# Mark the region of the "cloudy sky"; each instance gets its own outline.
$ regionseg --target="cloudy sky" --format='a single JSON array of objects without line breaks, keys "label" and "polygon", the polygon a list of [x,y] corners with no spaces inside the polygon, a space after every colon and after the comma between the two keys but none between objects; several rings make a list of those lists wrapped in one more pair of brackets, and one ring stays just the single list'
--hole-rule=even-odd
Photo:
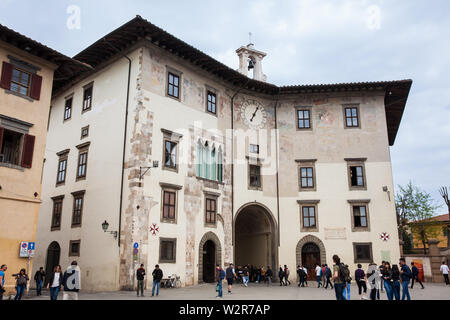
[{"label": "cloudy sky", "polygon": [[[269,81],[278,85],[414,79],[413,86],[395,145],[391,151],[395,184],[405,185],[410,180],[433,195],[436,202],[443,203],[437,189],[443,185],[450,186],[450,18],[450,2],[446,0],[271,0],[247,1],[243,0],[211,1],[95,0],[27,0],[0,0],[0,23],[43,43],[69,56],[73,56],[87,46],[126,22],[138,14],[181,39],[235,69],[239,66],[235,50],[249,41],[248,33],[252,32],[252,41],[258,49],[269,53],[262,64]],[[80,28],[75,28],[70,18],[75,13],[74,8],[80,11]],[[444,205],[436,214],[447,213]]]}]

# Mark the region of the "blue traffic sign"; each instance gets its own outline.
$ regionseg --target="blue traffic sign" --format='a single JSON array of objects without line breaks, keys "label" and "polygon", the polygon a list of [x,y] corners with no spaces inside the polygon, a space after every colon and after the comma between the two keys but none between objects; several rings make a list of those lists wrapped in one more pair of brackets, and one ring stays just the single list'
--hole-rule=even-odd
[{"label": "blue traffic sign", "polygon": [[137,242],[135,242],[133,247],[136,249],[140,246],[139,245]]},{"label": "blue traffic sign", "polygon": [[28,242],[28,250],[35,250],[35,242]]}]

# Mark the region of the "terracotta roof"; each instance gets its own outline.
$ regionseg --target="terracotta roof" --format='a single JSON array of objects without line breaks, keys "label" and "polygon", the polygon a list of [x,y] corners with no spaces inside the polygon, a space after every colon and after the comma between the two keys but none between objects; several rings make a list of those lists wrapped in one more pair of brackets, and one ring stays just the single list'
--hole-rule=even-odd
[{"label": "terracotta roof", "polygon": [[81,62],[66,56],[42,44],[0,24],[0,40],[28,53],[50,62],[58,66],[54,73],[53,91],[55,92],[69,80],[73,79],[81,73],[92,69],[92,67]]},{"label": "terracotta roof", "polygon": [[76,55],[74,59],[88,64],[95,68],[110,59],[120,51],[126,50],[139,41],[146,39],[155,45],[210,73],[236,87],[273,96],[286,96],[292,94],[373,91],[380,90],[385,92],[385,99],[389,144],[393,146],[413,80],[348,83],[284,86],[280,86],[248,78],[240,73],[172,35],[139,16],[136,17],[100,39]]},{"label": "terracotta roof", "polygon": [[441,215],[435,216],[431,218],[418,221],[416,222],[443,222],[450,221],[449,218],[449,214],[443,214]]}]

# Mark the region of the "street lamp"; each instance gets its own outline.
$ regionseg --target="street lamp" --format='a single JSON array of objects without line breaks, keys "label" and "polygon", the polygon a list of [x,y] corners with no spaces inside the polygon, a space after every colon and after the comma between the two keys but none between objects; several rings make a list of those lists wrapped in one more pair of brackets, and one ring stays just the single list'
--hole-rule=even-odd
[{"label": "street lamp", "polygon": [[117,239],[118,233],[118,231],[107,231],[108,227],[109,227],[109,223],[105,220],[102,224],[102,228],[104,232],[107,232],[114,235],[114,238]]}]

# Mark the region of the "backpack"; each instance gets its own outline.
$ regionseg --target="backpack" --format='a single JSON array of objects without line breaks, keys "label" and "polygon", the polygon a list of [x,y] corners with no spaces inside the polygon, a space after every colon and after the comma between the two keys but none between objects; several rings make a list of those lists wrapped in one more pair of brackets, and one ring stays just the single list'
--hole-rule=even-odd
[{"label": "backpack", "polygon": [[227,279],[232,279],[234,277],[233,273],[233,269],[230,267],[226,269],[226,275]]},{"label": "backpack", "polygon": [[223,280],[224,279],[226,274],[224,270],[222,269],[220,272],[220,280]]},{"label": "backpack", "polygon": [[403,269],[403,275],[410,279],[411,277],[412,279],[412,273],[409,267],[405,265],[402,269]]},{"label": "backpack", "polygon": [[327,278],[330,278],[332,275],[331,269],[327,267],[326,270],[325,274]]},{"label": "backpack", "polygon": [[348,266],[347,266],[342,263],[340,264],[339,265],[339,270],[338,274],[341,281],[345,283],[347,283],[351,282],[352,278],[350,276],[350,272]]}]

